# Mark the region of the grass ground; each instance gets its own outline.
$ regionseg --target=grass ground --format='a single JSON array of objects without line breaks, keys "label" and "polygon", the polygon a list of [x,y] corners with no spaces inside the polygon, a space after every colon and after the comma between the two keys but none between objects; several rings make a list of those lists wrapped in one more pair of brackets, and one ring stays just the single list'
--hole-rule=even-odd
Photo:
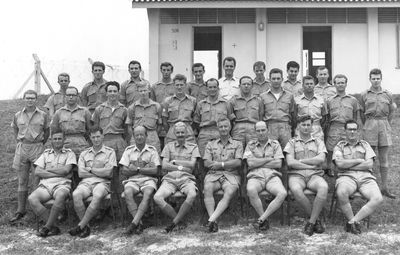
[{"label": "grass ground", "polygon": [[[31,211],[19,225],[9,225],[8,220],[14,212],[16,205],[16,198],[17,178],[11,166],[15,146],[10,123],[15,112],[23,107],[23,103],[20,99],[11,101],[0,101],[0,171],[0,254],[400,254],[400,221],[398,216],[400,208],[399,199],[395,200],[386,199],[381,207],[372,215],[370,228],[363,227],[363,234],[356,236],[348,234],[343,231],[343,217],[339,212],[336,222],[328,220],[326,224],[326,233],[309,237],[301,233],[304,222],[301,211],[295,211],[291,226],[280,226],[277,214],[271,223],[271,229],[266,233],[256,233],[251,226],[251,218],[254,218],[254,211],[250,210],[250,221],[240,218],[237,226],[232,223],[239,213],[224,215],[220,223],[220,231],[215,234],[208,234],[204,232],[198,220],[201,213],[197,210],[193,210],[190,216],[191,223],[187,229],[168,234],[162,233],[166,223],[166,217],[162,218],[160,225],[147,228],[142,235],[128,238],[120,234],[123,230],[120,223],[114,227],[109,217],[97,224],[93,224],[92,234],[89,238],[82,240],[70,237],[66,232],[69,227],[67,223],[60,224],[63,235],[43,239],[36,236],[36,225],[34,216]],[[393,125],[393,133],[394,145],[391,150],[390,157],[391,170],[390,177],[390,186],[395,194],[400,195],[400,157],[400,115],[395,118]],[[362,203],[355,203],[356,210]],[[333,180],[328,179],[332,188]],[[41,106],[45,98],[40,98]],[[376,175],[379,182],[379,171]]]}]

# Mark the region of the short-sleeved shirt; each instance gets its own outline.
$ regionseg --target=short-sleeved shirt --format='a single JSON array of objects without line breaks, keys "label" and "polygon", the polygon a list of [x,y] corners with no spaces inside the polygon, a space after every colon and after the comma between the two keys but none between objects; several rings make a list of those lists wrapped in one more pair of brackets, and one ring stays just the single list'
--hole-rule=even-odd
[{"label": "short-sleeved shirt", "polygon": [[[284,157],[281,147],[278,141],[269,139],[268,140],[265,145],[263,145],[256,140],[250,141],[247,145],[245,151],[243,155],[243,159],[260,158],[266,158],[283,159]],[[259,169],[266,169],[273,170],[268,168],[259,167],[259,168],[252,169],[251,171],[256,171]]]},{"label": "short-sleeved shirt", "polygon": [[157,124],[161,124],[161,113],[162,109],[160,104],[150,99],[148,104],[143,104],[138,100],[128,107],[128,116],[126,120],[126,124],[135,128],[138,126],[143,126],[150,130],[156,130]]},{"label": "short-sleeved shirt", "polygon": [[194,81],[188,83],[188,94],[193,97],[197,99],[195,100],[198,102],[206,98],[207,98],[208,94],[207,93],[207,87],[204,81],[202,84],[197,83]]},{"label": "short-sleeved shirt", "polygon": [[[138,166],[143,168],[148,167],[156,167],[160,166],[160,159],[156,147],[146,144],[142,151],[139,150],[136,145],[132,145],[127,147],[124,152],[119,163],[119,164],[123,166],[128,167],[131,162],[135,162]],[[129,177],[129,180],[134,180],[139,179],[145,177],[149,177],[140,172],[139,174]],[[152,179],[157,180],[153,176]]]},{"label": "short-sleeved shirt", "polygon": [[264,121],[272,121],[291,122],[291,116],[294,110],[294,99],[293,95],[289,92],[283,90],[278,100],[276,98],[274,94],[270,90],[261,94],[261,98],[264,105]]},{"label": "short-sleeved shirt", "polygon": [[[80,154],[78,162],[78,167],[81,168],[87,167],[91,167],[95,166],[95,168],[111,168],[117,166],[116,156],[115,151],[111,148],[103,145],[101,149],[97,152],[91,147],[85,150]],[[89,184],[104,183],[110,183],[110,179],[96,176],[91,177],[83,178],[81,182],[84,182]]]},{"label": "short-sleeved shirt", "polygon": [[327,100],[331,97],[335,95],[336,95],[336,87],[330,84],[328,84],[325,86],[319,85],[321,84],[316,84],[314,88],[314,94],[320,96],[325,100]]},{"label": "short-sleeved shirt", "polygon": [[193,117],[196,105],[196,99],[193,97],[185,94],[185,96],[181,99],[174,95],[166,98],[163,104],[163,109],[162,116],[167,118],[167,122],[171,125],[180,121],[191,124],[193,121]]},{"label": "short-sleeved shirt", "polygon": [[125,134],[125,124],[127,117],[127,108],[122,104],[118,102],[118,104],[115,108],[111,107],[109,103],[105,102],[98,106],[96,108],[92,116],[92,120],[95,126],[100,126],[103,130],[103,135],[110,134]]},{"label": "short-sleeved shirt", "polygon": [[106,101],[107,101],[106,92],[105,88],[106,86],[107,81],[103,79],[102,83],[98,84],[94,81],[88,82],[90,83],[85,84],[81,92],[81,98],[82,106],[83,106],[87,107],[90,111],[94,111],[97,106]]},{"label": "short-sleeved shirt", "polygon": [[223,77],[218,80],[219,84],[219,96],[225,98],[223,99],[229,100],[232,96],[241,94],[240,93],[239,84],[239,79],[235,77],[230,78],[232,79],[228,79],[225,77]]},{"label": "short-sleeved shirt", "polygon": [[[346,159],[362,159],[366,160],[370,159],[374,159],[376,155],[371,147],[366,141],[362,140],[357,141],[355,145],[351,145],[348,141],[344,140],[338,143],[334,148],[333,153],[333,161],[337,160]],[[351,169],[338,169],[342,172],[351,171],[355,171],[350,168]],[[368,170],[372,173],[373,169],[372,168]]]},{"label": "short-sleeved shirt", "polygon": [[[46,170],[46,168],[59,168],[63,167],[67,165],[77,165],[76,157],[73,151],[69,149],[63,148],[60,151],[60,153],[56,153],[52,148],[50,149],[46,149],[39,158],[35,161],[34,165],[35,165]],[[46,184],[52,184],[57,183],[61,181],[65,181],[70,179],[73,174],[70,173],[64,177],[55,177],[43,179],[42,178],[41,183]]]},{"label": "short-sleeved shirt", "polygon": [[235,122],[237,123],[242,122],[246,122],[255,123],[261,120],[263,116],[264,106],[261,100],[258,96],[252,95],[248,98],[246,98],[240,95],[234,95],[229,101],[234,113],[235,117]]},{"label": "short-sleeved shirt", "polygon": [[200,128],[212,126],[216,126],[218,119],[222,117],[226,117],[232,121],[235,117],[233,113],[230,105],[224,98],[218,97],[217,101],[212,102],[207,98],[199,102],[196,107],[194,116],[193,121],[199,124]]},{"label": "short-sleeved shirt", "polygon": [[49,121],[47,113],[46,113],[38,108],[34,110],[31,116],[27,114],[26,108],[24,108],[15,114],[11,125],[14,129],[15,127],[18,129],[17,138],[19,142],[25,141],[30,142],[38,142],[36,143],[44,142],[44,136],[45,130],[49,129]]},{"label": "short-sleeved shirt", "polygon": [[391,93],[385,89],[378,92],[368,89],[361,94],[361,99],[360,101],[361,107],[366,117],[377,118],[388,117],[393,111],[393,97]]},{"label": "short-sleeved shirt", "polygon": [[162,105],[166,98],[175,94],[175,87],[173,82],[171,79],[171,82],[167,83],[162,83],[164,82],[160,81],[156,83],[151,86],[151,98],[154,102],[155,101]]},{"label": "short-sleeved shirt", "polygon": [[[284,149],[284,153],[285,152],[292,155],[296,160],[313,158],[321,153],[323,153],[327,154],[327,151],[324,143],[321,139],[312,137],[308,140],[306,141],[302,140],[300,136],[297,136],[297,137],[290,139],[288,143],[286,145]],[[294,169],[292,170],[296,170],[298,169]]]},{"label": "short-sleeved shirt", "polygon": [[[65,94],[60,92],[56,92],[56,93],[50,96],[46,102],[47,103],[43,106],[46,108],[53,114],[59,109],[65,105],[66,103],[66,98]],[[52,118],[52,116],[49,117]]]},{"label": "short-sleeved shirt", "polygon": [[252,94],[258,96],[259,96],[263,93],[269,90],[270,88],[270,82],[268,80],[264,80],[262,83],[258,83],[254,77],[253,81]]},{"label": "short-sleeved shirt", "polygon": [[91,120],[91,115],[87,108],[77,105],[73,110],[69,109],[66,105],[58,110],[53,117],[51,125],[54,127],[60,128],[66,135],[73,135],[77,134],[84,135],[88,131],[87,128]]},{"label": "short-sleeved shirt", "polygon": [[282,84],[282,88],[287,91],[293,94],[294,97],[298,96],[302,94],[303,94],[302,82],[301,80],[297,80],[293,83],[288,79],[286,79]]},{"label": "short-sleeved shirt", "polygon": [[[161,157],[169,161],[176,160],[191,161],[201,157],[198,148],[197,144],[188,142],[186,141],[181,147],[177,141],[173,141],[168,143],[164,148],[161,154]],[[167,179],[174,180],[184,178],[188,178],[194,180],[196,179],[192,174],[182,171],[174,171],[166,174],[163,178],[163,180],[169,180]]]},{"label": "short-sleeved shirt", "polygon": [[119,99],[121,103],[127,107],[128,107],[133,103],[140,99],[140,95],[138,91],[138,84],[141,83],[145,83],[148,88],[150,93],[150,84],[147,80],[139,78],[139,82],[131,79],[124,81],[121,85],[120,93],[120,97]]},{"label": "short-sleeved shirt", "polygon": [[305,94],[295,97],[295,106],[297,110],[297,117],[299,117],[307,115],[311,116],[314,122],[319,121],[327,114],[325,102],[323,98],[319,96],[314,94],[312,98],[308,98]]},{"label": "short-sleeved shirt", "polygon": [[357,113],[359,110],[360,112],[360,106],[358,100],[354,97],[350,95],[347,94],[343,96],[337,95],[336,95],[330,98],[327,102],[327,110],[330,116],[330,122],[335,122],[339,123],[344,124],[349,120],[356,119]]}]

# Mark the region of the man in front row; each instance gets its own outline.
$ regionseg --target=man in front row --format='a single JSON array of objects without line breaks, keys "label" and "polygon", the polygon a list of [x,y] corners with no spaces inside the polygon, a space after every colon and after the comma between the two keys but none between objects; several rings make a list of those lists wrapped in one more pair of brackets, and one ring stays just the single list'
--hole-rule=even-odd
[{"label": "man in front row", "polygon": [[[383,200],[382,195],[376,181],[376,179],[372,174],[375,155],[374,151],[366,141],[358,139],[358,123],[353,120],[348,120],[345,125],[346,139],[338,143],[334,148],[333,157],[334,162],[338,168],[338,178],[336,181],[336,193],[339,203],[341,209],[348,221],[345,226],[345,231],[355,234],[361,234],[361,228],[359,222],[374,212],[381,204]],[[348,198],[358,190],[368,201],[359,211],[355,216]]]},{"label": "man in front row", "polygon": [[[326,201],[328,192],[328,185],[322,176],[325,174],[322,168],[327,153],[324,141],[311,135],[313,125],[311,116],[306,115],[299,118],[298,122],[299,136],[293,138],[289,141],[284,150],[287,153],[286,158],[289,169],[288,173],[289,177],[288,182],[289,187],[295,199],[303,208],[309,217],[309,219],[305,226],[304,233],[310,236],[316,233],[323,233],[325,230],[318,218]],[[304,189],[309,189],[316,193],[314,201],[312,205],[304,193]]]},{"label": "man in front row", "polygon": [[[231,200],[239,188],[240,182],[239,167],[240,169],[243,152],[242,142],[234,140],[230,137],[231,124],[228,118],[224,117],[218,120],[217,125],[220,134],[220,138],[211,141],[207,144],[204,155],[204,166],[208,168],[208,172],[204,179],[204,203],[209,217],[207,225],[208,232],[217,232],[218,228],[217,221],[220,216],[227,208]],[[215,209],[214,191],[223,190],[223,197],[219,202]]]},{"label": "man in front row", "polygon": [[[65,201],[69,196],[71,188],[71,172],[73,165],[76,165],[76,158],[74,153],[69,149],[63,148],[64,142],[64,135],[61,130],[52,132],[51,139],[52,149],[46,149],[40,157],[34,163],[36,167],[35,171],[35,175],[40,178],[40,181],[37,189],[32,192],[28,199],[31,207],[35,214],[46,223],[44,227],[40,229],[38,235],[42,237],[60,234],[60,229],[55,224],[58,214],[65,208]],[[43,204],[52,199],[55,199],[50,211],[43,205]]]},{"label": "man in front row", "polygon": [[[135,144],[127,147],[125,150],[119,163],[122,167],[122,174],[128,177],[128,179],[122,182],[124,186],[124,193],[128,211],[132,214],[133,219],[124,234],[128,235],[135,234],[140,234],[143,230],[143,226],[141,222],[142,217],[147,210],[152,195],[157,188],[157,169],[160,164],[159,156],[155,147],[145,143],[148,135],[145,126],[138,126],[134,128],[133,133]],[[139,192],[143,194],[142,199],[138,207],[134,198]]]},{"label": "man in front row", "polygon": [[[285,189],[281,180],[282,174],[275,169],[281,168],[283,158],[284,158],[281,147],[278,141],[269,139],[268,136],[268,130],[265,122],[260,121],[255,124],[255,128],[257,139],[249,142],[244,153],[243,157],[247,162],[249,172],[247,175],[247,194],[251,204],[254,208],[259,216],[258,220],[253,225],[256,230],[265,231],[269,229],[269,224],[268,217],[280,207],[284,201],[287,195],[286,189]],[[258,194],[264,190],[275,196],[264,212],[262,203]]]},{"label": "man in front row", "polygon": [[[172,219],[171,224],[167,226],[166,231],[168,233],[172,231],[177,227],[185,227],[185,224],[181,223],[183,218],[190,210],[197,194],[196,180],[193,171],[195,167],[196,161],[200,156],[197,144],[185,141],[188,134],[187,125],[183,122],[177,122],[174,126],[174,132],[176,137],[176,141],[169,142],[164,148],[161,155],[163,159],[162,166],[163,171],[168,173],[163,178],[161,186],[154,196],[155,203],[160,207],[162,211]],[[186,197],[177,214],[172,206],[167,203],[165,199],[174,194],[177,190],[186,195]]]},{"label": "man in front row", "polygon": [[[74,208],[80,220],[77,226],[69,231],[70,235],[84,238],[90,235],[90,229],[88,224],[91,219],[96,216],[97,212],[100,208],[103,201],[110,191],[110,181],[112,177],[113,168],[117,166],[116,157],[114,150],[103,145],[103,138],[104,140],[103,130],[99,127],[93,127],[90,131],[90,136],[93,146],[83,151],[80,155],[78,162],[78,172],[79,176],[82,180],[74,191],[73,196]],[[85,201],[92,195],[92,199],[87,209],[85,207]]]}]

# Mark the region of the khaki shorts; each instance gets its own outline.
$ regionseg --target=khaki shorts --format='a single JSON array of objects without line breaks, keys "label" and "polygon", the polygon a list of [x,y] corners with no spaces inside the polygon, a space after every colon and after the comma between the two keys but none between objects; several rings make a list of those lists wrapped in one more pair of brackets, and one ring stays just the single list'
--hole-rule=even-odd
[{"label": "khaki shorts", "polygon": [[131,179],[124,181],[123,180],[124,189],[126,189],[128,187],[132,187],[134,190],[142,192],[144,189],[150,187],[154,189],[155,190],[157,190],[157,184],[155,179],[150,177],[142,177],[144,178]]},{"label": "khaki shorts", "polygon": [[272,190],[276,190],[276,188],[285,189],[281,180],[280,177],[275,175],[268,179],[269,180],[262,178],[252,178],[248,179],[247,186],[247,191],[250,187],[255,186],[260,186],[267,191],[267,192],[272,194]]},{"label": "khaki shorts", "polygon": [[85,190],[86,192],[92,196],[95,191],[97,194],[97,191],[101,192],[104,198],[110,191],[110,185],[107,183],[95,183],[91,184],[86,182],[80,182],[74,192],[78,192],[80,190]]},{"label": "khaki shorts", "polygon": [[342,186],[350,187],[355,191],[359,191],[362,195],[364,191],[368,190],[369,192],[373,191],[380,192],[380,190],[376,181],[376,179],[370,172],[358,171],[347,171],[344,173],[338,173],[339,177],[337,178],[335,186],[337,187]]},{"label": "khaki shorts", "polygon": [[118,163],[121,158],[124,151],[127,146],[127,145],[126,141],[123,139],[122,135],[105,135],[104,138],[104,145],[114,149],[116,156],[117,161]]},{"label": "khaki shorts", "polygon": [[307,188],[309,186],[307,185],[309,182],[322,181],[327,182],[323,179],[324,171],[322,170],[291,170],[288,172],[289,178],[289,188],[291,187],[291,183],[305,183]]},{"label": "khaki shorts", "polygon": [[71,181],[61,181],[61,182],[50,184],[39,183],[37,190],[38,189],[43,189],[47,191],[51,197],[55,198],[56,193],[61,190],[65,190],[69,194],[71,190]]},{"label": "khaki shorts", "polygon": [[257,139],[257,136],[255,130],[255,125],[254,123],[238,122],[240,123],[235,123],[231,132],[233,139],[237,140],[242,142],[243,146],[243,148],[245,148],[248,142],[252,140]]},{"label": "khaki shorts", "polygon": [[367,119],[364,125],[363,130],[363,138],[372,146],[390,146],[392,145],[392,141],[391,134],[392,130],[390,125],[387,119]]},{"label": "khaki shorts", "polygon": [[205,176],[204,183],[211,182],[218,183],[220,188],[221,189],[225,189],[225,187],[230,186],[234,186],[238,188],[239,188],[240,182],[240,177],[233,175],[223,175],[211,173],[209,173]]},{"label": "khaki shorts", "polygon": [[274,122],[268,123],[267,121],[267,126],[269,133],[269,138],[274,140],[278,140],[282,148],[285,148],[286,145],[291,138],[291,128],[289,124],[285,122]]},{"label": "khaki shorts", "polygon": [[176,181],[168,179],[163,180],[161,185],[159,188],[158,192],[169,192],[171,195],[178,191],[183,192],[181,193],[187,194],[192,191],[197,191],[196,183],[192,180],[188,178],[183,178],[185,179],[176,180]]},{"label": "khaki shorts", "polygon": [[338,124],[333,124],[330,126],[328,134],[326,143],[326,147],[328,151],[333,151],[338,142],[345,139],[346,138],[345,127],[344,129],[344,124],[342,124],[336,123]]}]

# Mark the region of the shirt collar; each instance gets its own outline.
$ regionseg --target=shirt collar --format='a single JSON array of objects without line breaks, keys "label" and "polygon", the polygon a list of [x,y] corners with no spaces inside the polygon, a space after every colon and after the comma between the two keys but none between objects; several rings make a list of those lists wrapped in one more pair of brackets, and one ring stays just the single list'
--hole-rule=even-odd
[{"label": "shirt collar", "polygon": [[239,79],[233,76],[231,79],[227,79],[224,75],[223,80],[223,81],[227,81],[231,80],[236,81]]},{"label": "shirt collar", "polygon": [[317,99],[317,95],[316,97],[315,92],[313,95],[311,99],[307,97],[306,96],[304,93],[300,96],[302,100],[303,99],[307,99],[308,100]]},{"label": "shirt collar", "polygon": [[[51,149],[50,147],[49,154],[55,153],[55,151],[52,147]],[[60,153],[66,153],[67,150],[63,147],[60,151],[62,152]]]},{"label": "shirt collar", "polygon": [[296,80],[293,84],[289,79],[287,79],[283,82],[285,83],[289,83],[293,85],[300,84],[301,84],[301,81],[300,80]]},{"label": "shirt collar", "polygon": [[294,138],[296,142],[297,141],[301,141],[305,143],[307,143],[311,141],[315,141],[315,137],[312,135],[311,134],[311,138],[305,141],[299,136],[301,135],[299,135]]},{"label": "shirt collar", "polygon": [[[105,145],[103,144],[101,148],[98,152],[102,152],[105,153]],[[93,147],[93,146],[89,148],[89,152],[96,153]]]},{"label": "shirt collar", "polygon": [[[112,109],[113,107],[112,108],[108,101],[105,102],[101,104],[104,106]],[[119,102],[118,103],[116,108],[120,108],[125,106]]]},{"label": "shirt collar", "polygon": [[[144,146],[143,151],[150,151],[148,144],[144,144],[146,145]],[[135,143],[132,149],[134,151],[136,151],[141,152],[136,145]]]},{"label": "shirt collar", "polygon": [[[175,147],[179,147],[179,145],[178,141],[174,141],[174,145]],[[185,143],[183,145],[184,148],[188,148],[187,142],[185,140]]]},{"label": "shirt collar", "polygon": [[[35,113],[39,111],[39,108],[37,107],[34,108],[36,109],[32,112]],[[26,112],[26,108],[25,106],[22,110],[22,112]]]},{"label": "shirt collar", "polygon": [[[271,145],[272,145],[272,140],[270,139],[269,138],[264,146]],[[255,144],[257,145],[255,146],[262,146],[260,142],[257,140]]]},{"label": "shirt collar", "polygon": [[[232,145],[233,141],[232,137],[229,137],[228,139],[228,143],[231,143]],[[217,141],[217,143],[222,143],[221,138],[218,138]]]}]

